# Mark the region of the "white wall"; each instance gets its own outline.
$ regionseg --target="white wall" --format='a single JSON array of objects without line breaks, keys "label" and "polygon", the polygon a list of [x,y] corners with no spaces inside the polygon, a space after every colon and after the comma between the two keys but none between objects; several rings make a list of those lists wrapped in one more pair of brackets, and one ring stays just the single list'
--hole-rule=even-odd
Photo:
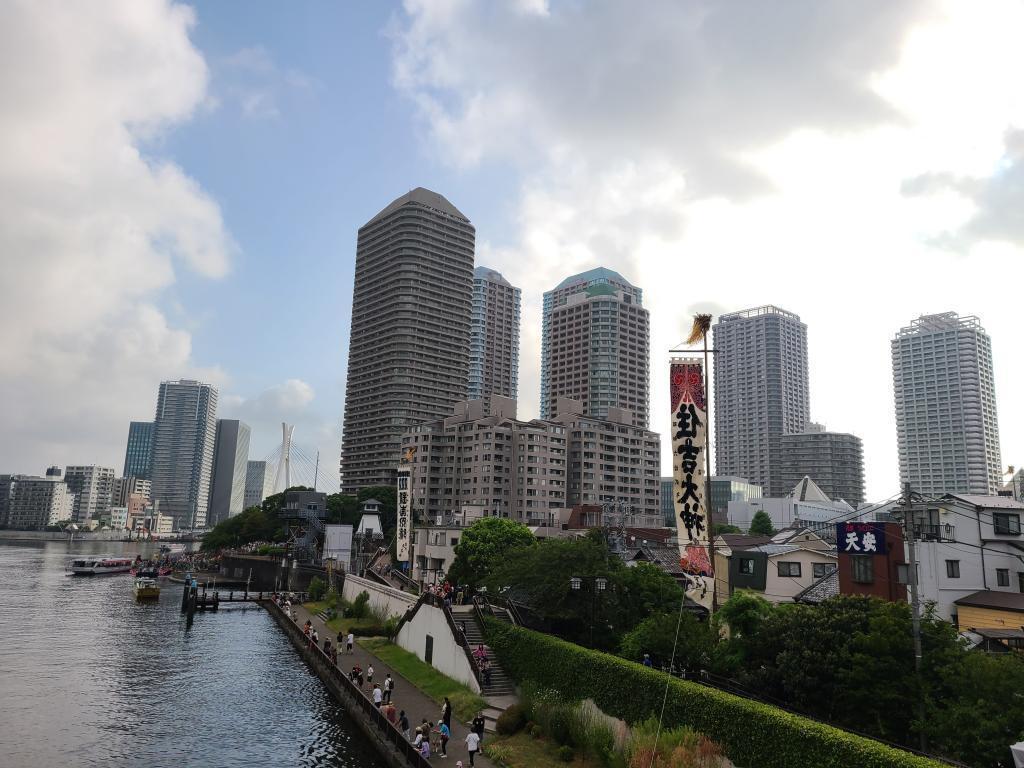
[{"label": "white wall", "polygon": [[346,574],[343,585],[342,596],[350,602],[354,601],[361,591],[367,591],[370,596],[369,605],[376,610],[385,609],[388,616],[401,616],[416,603],[417,598],[400,590],[350,574]]},{"label": "white wall", "polygon": [[442,610],[428,604],[420,605],[412,620],[403,625],[396,640],[399,646],[413,653],[425,662],[426,636],[433,637],[432,666],[443,674],[466,685],[477,694],[481,691],[464,649],[455,641],[450,627]]},{"label": "white wall", "polygon": [[[791,602],[796,595],[813,584],[817,580],[813,575],[813,564],[820,563],[836,568],[838,563],[837,556],[833,553],[804,550],[792,552],[769,558],[767,564],[767,575],[764,596],[768,601],[774,603]],[[801,564],[801,576],[796,577],[778,575],[778,562],[797,562]]]}]

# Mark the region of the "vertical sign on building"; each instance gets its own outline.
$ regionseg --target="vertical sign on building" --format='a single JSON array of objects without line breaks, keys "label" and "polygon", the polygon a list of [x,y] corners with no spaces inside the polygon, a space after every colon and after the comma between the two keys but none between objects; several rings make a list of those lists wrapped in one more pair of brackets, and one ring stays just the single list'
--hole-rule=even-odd
[{"label": "vertical sign on building", "polygon": [[672,359],[670,367],[670,388],[672,408],[673,482],[673,500],[680,554],[680,564],[688,576],[687,597],[711,611],[714,586],[710,556],[710,518],[705,496],[706,488],[707,413],[702,361],[694,358]]},{"label": "vertical sign on building", "polygon": [[397,491],[396,495],[397,517],[396,550],[396,562],[411,562],[411,531],[412,525],[411,502],[411,487],[412,463],[415,448],[406,450],[397,471]]}]

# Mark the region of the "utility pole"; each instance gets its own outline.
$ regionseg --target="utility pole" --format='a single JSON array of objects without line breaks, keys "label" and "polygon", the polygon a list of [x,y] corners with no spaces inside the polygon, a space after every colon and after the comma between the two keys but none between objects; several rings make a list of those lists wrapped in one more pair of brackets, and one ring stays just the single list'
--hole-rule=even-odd
[{"label": "utility pole", "polygon": [[901,500],[905,538],[908,547],[909,569],[907,581],[910,590],[915,671],[919,688],[918,715],[920,722],[920,742],[922,751],[927,751],[927,739],[924,729],[925,712],[922,673],[922,651],[919,595],[915,530],[913,516],[914,506],[909,482],[904,484],[903,498]]}]

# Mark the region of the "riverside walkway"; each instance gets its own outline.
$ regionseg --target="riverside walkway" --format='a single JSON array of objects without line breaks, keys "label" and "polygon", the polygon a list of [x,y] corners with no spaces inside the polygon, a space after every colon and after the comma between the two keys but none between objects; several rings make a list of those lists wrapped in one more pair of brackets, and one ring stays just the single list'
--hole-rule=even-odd
[{"label": "riverside walkway", "polygon": [[[371,663],[374,668],[374,682],[381,683],[389,672],[395,683],[392,700],[397,712],[404,710],[409,721],[411,734],[424,719],[435,725],[441,718],[441,706],[399,674],[385,662],[359,645],[357,637],[352,654],[344,652],[344,646],[338,650],[338,668],[346,674],[357,664],[365,671]],[[431,762],[444,762],[451,765],[461,759],[465,768],[469,766],[469,758],[465,739],[469,731],[468,724],[460,722],[453,711],[450,728],[452,733],[447,749],[448,757],[443,759],[439,753],[432,753]],[[296,622],[300,628],[309,620],[319,635],[321,646],[324,639],[330,639],[333,645],[336,641],[336,632],[331,630],[321,619],[297,604],[292,606],[296,614]],[[475,759],[475,767],[494,768],[494,763],[478,752]],[[364,686],[363,694],[370,700],[373,686]],[[494,734],[485,734],[485,741],[494,738]]]}]

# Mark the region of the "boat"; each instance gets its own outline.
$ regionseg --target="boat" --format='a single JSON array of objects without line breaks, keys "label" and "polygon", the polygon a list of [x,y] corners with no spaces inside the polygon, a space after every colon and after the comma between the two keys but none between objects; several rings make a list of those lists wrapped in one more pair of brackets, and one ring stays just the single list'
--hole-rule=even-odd
[{"label": "boat", "polygon": [[164,565],[159,566],[148,563],[136,563],[129,572],[133,576],[149,578],[160,578],[168,576],[172,571],[171,567]]},{"label": "boat", "polygon": [[158,599],[160,594],[160,586],[154,578],[138,577],[134,581],[133,591],[137,600],[150,599]]},{"label": "boat", "polygon": [[128,572],[133,567],[133,562],[130,558],[112,557],[102,557],[96,557],[75,559],[70,564],[69,569],[73,575],[79,576],[100,575]]}]

